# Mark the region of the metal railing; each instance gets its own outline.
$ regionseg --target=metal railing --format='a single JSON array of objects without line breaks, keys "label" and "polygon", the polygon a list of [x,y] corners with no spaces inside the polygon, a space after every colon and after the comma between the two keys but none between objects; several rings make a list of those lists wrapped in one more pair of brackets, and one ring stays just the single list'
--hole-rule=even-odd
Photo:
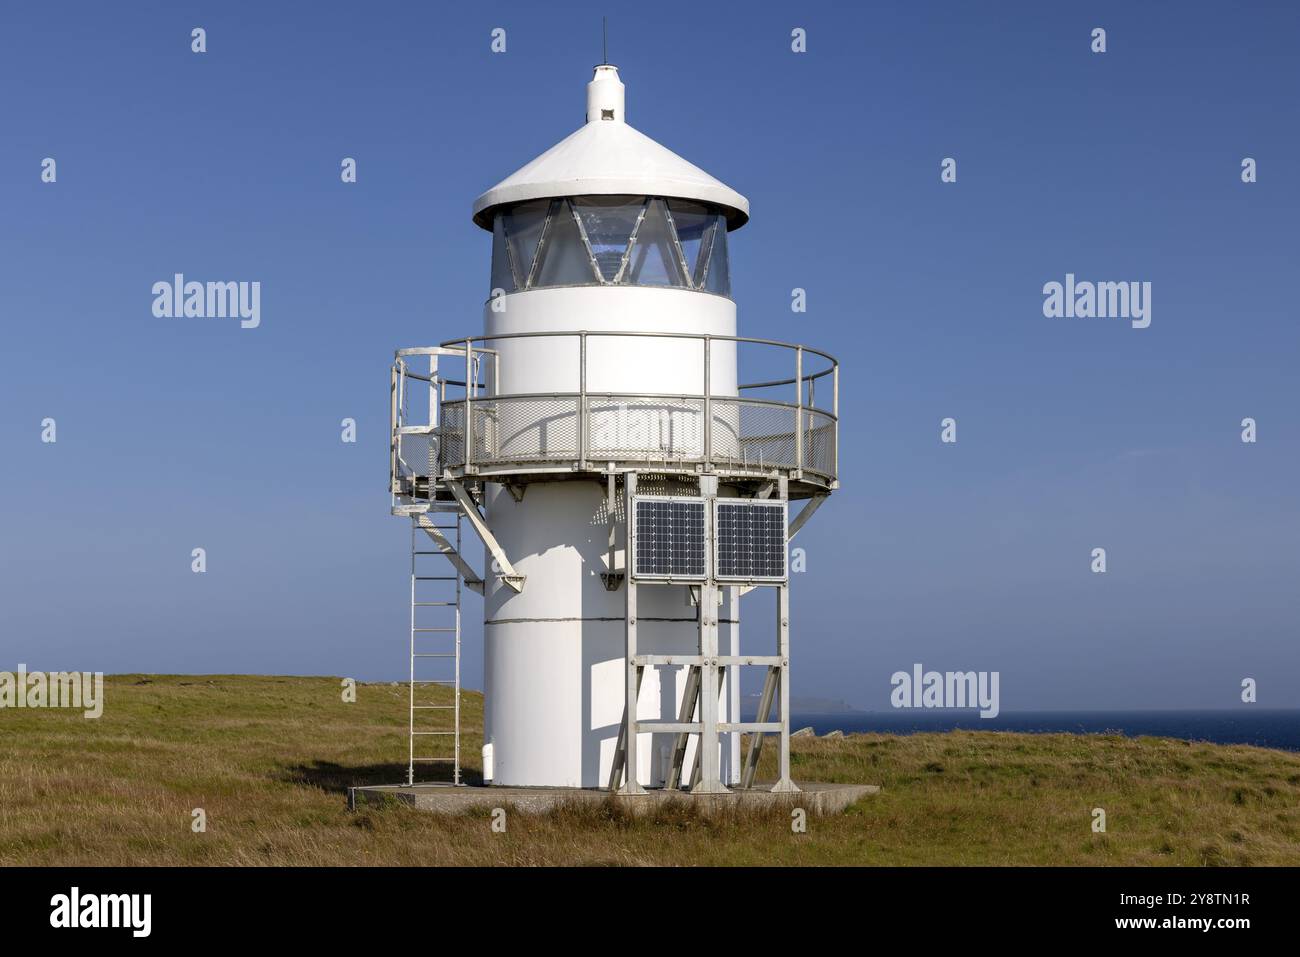
[{"label": "metal railing", "polygon": [[[419,477],[440,476],[442,468],[468,474],[495,474],[550,469],[603,470],[608,464],[740,474],[784,473],[793,479],[830,487],[837,479],[839,371],[837,360],[821,350],[764,339],[694,334],[578,331],[521,333],[451,340],[436,347],[398,350],[392,374],[390,478],[394,494],[407,494]],[[695,380],[703,387],[698,392],[674,393],[590,391],[590,362],[589,340],[622,339],[698,340],[703,364]],[[499,394],[503,342],[536,338],[577,340],[576,390]],[[763,381],[736,384],[735,392],[719,393],[713,381],[718,348],[778,350],[792,373]],[[412,397],[422,384],[428,388],[427,413]],[[792,401],[757,395],[792,388]],[[829,386],[829,403],[817,403],[818,383],[824,400]],[[427,359],[427,374],[417,369]]]}]

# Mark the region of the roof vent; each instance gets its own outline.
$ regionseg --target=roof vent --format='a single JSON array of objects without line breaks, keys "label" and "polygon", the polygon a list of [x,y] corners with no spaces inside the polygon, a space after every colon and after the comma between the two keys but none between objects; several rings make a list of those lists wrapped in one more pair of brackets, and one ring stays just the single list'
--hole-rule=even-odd
[{"label": "roof vent", "polygon": [[624,85],[620,80],[616,66],[605,64],[595,67],[593,79],[587,85],[587,101],[586,122],[605,121],[624,122]]}]

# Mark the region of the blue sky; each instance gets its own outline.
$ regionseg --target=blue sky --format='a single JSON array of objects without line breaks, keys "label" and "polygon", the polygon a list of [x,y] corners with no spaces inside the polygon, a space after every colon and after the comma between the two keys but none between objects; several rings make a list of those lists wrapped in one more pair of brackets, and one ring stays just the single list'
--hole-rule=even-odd
[{"label": "blue sky", "polygon": [[[842,361],[842,488],[801,535],[809,570],[794,580],[794,691],[886,709],[891,672],[912,666],[1001,671],[1002,708],[1233,707],[1243,677],[1258,678],[1260,707],[1300,707],[1297,308],[1300,7],[1290,3],[756,4],[521,4],[153,3],[6,5],[0,15],[0,293],[6,332],[0,358],[0,668],[340,674],[375,680],[405,673],[407,524],[386,514],[387,370],[393,349],[476,332],[488,283],[490,237],[469,222],[473,197],[578,127],[606,13],[612,61],[622,68],[630,123],[750,197],[753,220],[732,237],[732,275],[742,334],[805,341]],[[262,325],[153,317],[150,287],[173,275],[262,282]],[[1070,272],[1082,279],[1152,282],[1152,325],[1044,317],[1042,285]],[[482,661],[470,628],[465,673],[477,685]],[[343,416],[358,419],[358,444],[338,441]],[[341,157],[358,159],[358,183],[339,182]],[[958,443],[938,442],[943,417],[958,419]],[[790,313],[791,288],[807,289],[808,313]],[[190,550],[207,549],[209,572],[191,574]],[[208,53],[190,53],[192,27],[207,29]],[[808,53],[790,52],[791,28],[807,29]],[[1090,573],[1090,551],[1107,548],[1107,574]],[[1239,441],[1244,416],[1258,420],[1259,442]],[[1090,53],[1090,30],[1107,29],[1108,52]],[[44,417],[58,420],[58,443],[39,442]],[[958,160],[958,182],[940,183],[942,158]],[[507,53],[489,52],[492,28],[507,29]],[[1242,184],[1239,164],[1255,157],[1259,182]],[[45,156],[57,159],[58,183],[39,181]]]}]

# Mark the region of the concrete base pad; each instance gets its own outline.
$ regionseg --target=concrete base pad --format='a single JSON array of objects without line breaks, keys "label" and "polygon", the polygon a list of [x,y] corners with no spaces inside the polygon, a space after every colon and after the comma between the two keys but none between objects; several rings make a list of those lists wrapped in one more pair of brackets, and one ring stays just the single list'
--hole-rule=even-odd
[{"label": "concrete base pad", "polygon": [[396,800],[422,810],[446,814],[458,814],[476,810],[509,807],[524,813],[544,813],[573,803],[596,804],[612,801],[637,813],[645,813],[666,804],[682,803],[707,811],[739,808],[800,807],[816,815],[840,813],[860,798],[878,792],[879,786],[814,783],[799,784],[799,792],[772,792],[770,782],[750,789],[718,794],[693,794],[679,790],[651,789],[640,795],[627,795],[596,789],[480,786],[476,787],[435,784],[362,786],[349,789],[349,807],[355,808],[358,804]]}]

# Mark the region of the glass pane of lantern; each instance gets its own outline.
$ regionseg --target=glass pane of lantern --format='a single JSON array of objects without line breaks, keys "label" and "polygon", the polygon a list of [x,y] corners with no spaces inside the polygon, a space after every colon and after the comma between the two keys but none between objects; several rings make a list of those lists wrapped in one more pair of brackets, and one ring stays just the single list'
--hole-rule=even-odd
[{"label": "glass pane of lantern", "polygon": [[637,232],[630,255],[629,267],[623,281],[636,285],[663,286],[686,286],[674,245],[673,236],[668,220],[663,199],[652,199],[649,204]]},{"label": "glass pane of lantern", "polygon": [[521,289],[525,287],[550,206],[549,199],[519,204],[503,211],[499,216],[503,221],[516,279],[516,288]]},{"label": "glass pane of lantern", "polygon": [[515,291],[516,286],[510,264],[504,225],[504,214],[499,213],[493,217],[493,239],[491,269],[491,290],[502,289],[507,293]]},{"label": "glass pane of lantern", "polygon": [[556,202],[539,254],[540,258],[533,286],[590,285],[598,282],[587,247],[583,240],[572,211],[567,201],[561,200]]},{"label": "glass pane of lantern", "polygon": [[574,198],[571,202],[581,218],[590,247],[605,282],[611,282],[616,279],[633,229],[644,205],[643,198],[626,196],[587,196]]},{"label": "glass pane of lantern", "polygon": [[713,233],[713,241],[707,265],[707,272],[704,283],[704,290],[720,295],[729,297],[731,293],[727,247],[727,234],[725,218],[719,215]]},{"label": "glass pane of lantern", "polygon": [[668,206],[672,216],[680,246],[685,257],[687,269],[693,286],[699,286],[703,278],[701,251],[707,248],[711,239],[710,230],[717,217],[705,206],[680,200],[668,200]]}]

